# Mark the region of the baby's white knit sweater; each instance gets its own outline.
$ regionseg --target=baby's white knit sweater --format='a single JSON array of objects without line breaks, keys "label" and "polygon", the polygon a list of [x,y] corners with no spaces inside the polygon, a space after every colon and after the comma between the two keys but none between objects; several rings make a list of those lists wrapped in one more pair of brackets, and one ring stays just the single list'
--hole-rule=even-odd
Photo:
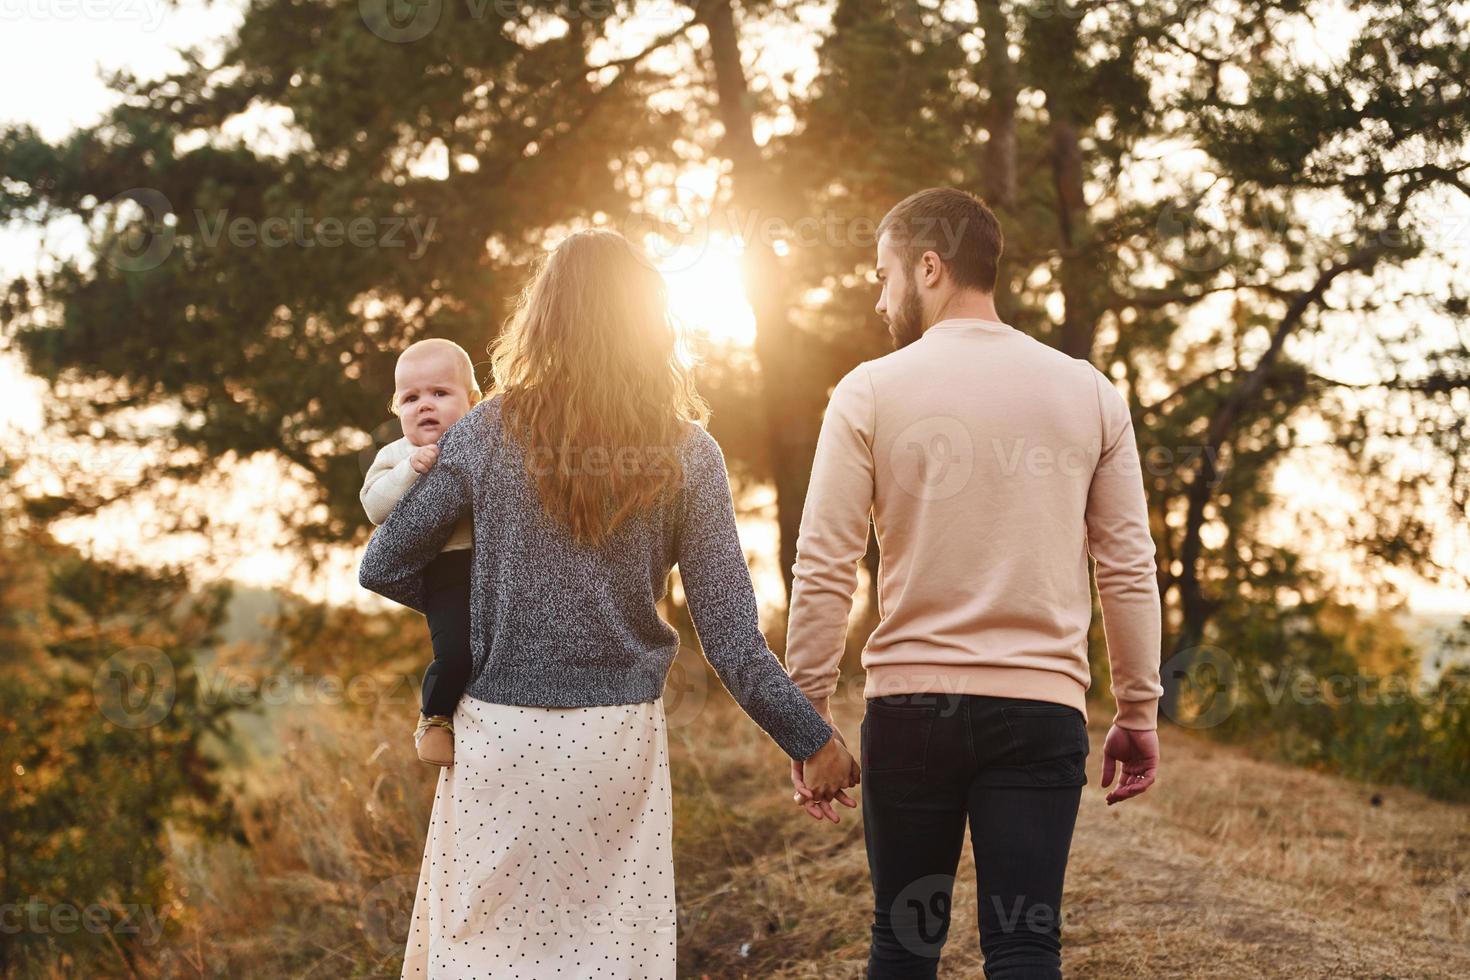
[{"label": "baby's white knit sweater", "polygon": [[[366,475],[360,494],[360,499],[371,522],[375,525],[381,525],[399,501],[420,475],[411,467],[410,458],[417,448],[406,437],[402,437],[386,445],[378,452]],[[443,551],[471,549],[473,544],[473,524],[469,517],[457,523]]]}]

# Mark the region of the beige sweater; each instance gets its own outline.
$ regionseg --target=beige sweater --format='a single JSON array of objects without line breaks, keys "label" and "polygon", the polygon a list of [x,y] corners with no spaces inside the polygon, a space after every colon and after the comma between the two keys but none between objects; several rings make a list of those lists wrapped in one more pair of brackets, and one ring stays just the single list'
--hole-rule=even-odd
[{"label": "beige sweater", "polygon": [[[375,525],[381,525],[404,494],[420,475],[411,467],[410,458],[417,448],[405,436],[380,448],[366,475],[360,494],[360,499],[371,522]],[[473,519],[465,518],[456,524],[442,551],[473,549]]]},{"label": "beige sweater", "polygon": [[788,671],[808,697],[822,699],[834,692],[871,513],[880,544],[879,623],[864,648],[865,696],[928,692],[1022,697],[1071,705],[1083,712],[1090,679],[1086,641],[1092,612],[1088,554],[1094,557],[1117,712],[1114,723],[1133,730],[1155,728],[1160,687],[1161,614],[1154,553],[1137,449],[1126,401],[1102,373],[999,322],[956,318],[933,325],[916,343],[856,368],[836,385],[822,425],[799,536],[786,656]]}]

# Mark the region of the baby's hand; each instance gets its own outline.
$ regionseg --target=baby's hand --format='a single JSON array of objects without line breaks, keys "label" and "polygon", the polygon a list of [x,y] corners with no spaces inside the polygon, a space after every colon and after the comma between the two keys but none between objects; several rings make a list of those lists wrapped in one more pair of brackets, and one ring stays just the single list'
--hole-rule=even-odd
[{"label": "baby's hand", "polygon": [[418,448],[410,457],[411,467],[418,473],[422,474],[427,473],[437,460],[439,451],[437,444],[430,444]]}]

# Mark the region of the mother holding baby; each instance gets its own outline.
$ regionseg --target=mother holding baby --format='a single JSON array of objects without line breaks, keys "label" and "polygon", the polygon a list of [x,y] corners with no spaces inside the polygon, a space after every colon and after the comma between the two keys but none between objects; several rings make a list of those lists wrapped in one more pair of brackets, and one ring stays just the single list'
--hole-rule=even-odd
[{"label": "mother holding baby", "polygon": [[402,972],[408,977],[675,976],[676,913],[671,844],[671,798],[662,692],[680,639],[656,611],[675,564],[706,657],[741,707],[797,762],[816,801],[842,800],[859,775],[853,759],[764,642],[720,447],[699,425],[708,414],[680,357],[662,278],[636,246],[615,232],[589,231],[570,236],[546,258],[492,352],[493,391],[438,437],[437,458],[426,460],[369,543],[359,571],[362,586],[426,612],[426,571],[469,523],[469,681],[452,712],[453,764],[440,771]]}]

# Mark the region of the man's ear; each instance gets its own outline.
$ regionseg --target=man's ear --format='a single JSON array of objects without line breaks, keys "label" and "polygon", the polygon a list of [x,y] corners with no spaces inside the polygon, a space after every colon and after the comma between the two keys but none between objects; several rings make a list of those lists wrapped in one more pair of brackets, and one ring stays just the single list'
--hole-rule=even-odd
[{"label": "man's ear", "polygon": [[926,251],[921,257],[923,280],[931,288],[938,285],[942,272],[942,264],[937,254],[932,251]]}]

